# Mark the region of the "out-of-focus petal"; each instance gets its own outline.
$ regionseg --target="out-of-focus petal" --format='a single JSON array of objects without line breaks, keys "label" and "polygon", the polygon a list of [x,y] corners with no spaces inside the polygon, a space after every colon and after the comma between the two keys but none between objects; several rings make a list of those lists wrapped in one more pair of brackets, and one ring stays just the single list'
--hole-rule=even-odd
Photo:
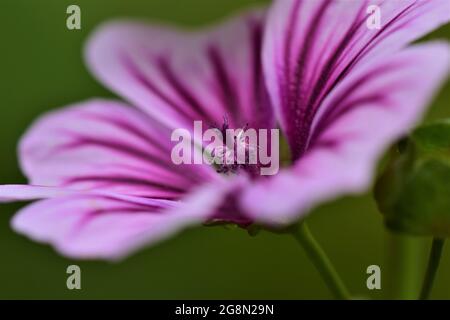
[{"label": "out-of-focus petal", "polygon": [[27,201],[39,199],[50,198],[68,195],[73,194],[75,191],[62,188],[52,187],[35,186],[25,185],[0,185],[0,203],[4,202]]},{"label": "out-of-focus petal", "polygon": [[408,132],[420,119],[430,100],[449,72],[450,48],[445,42],[413,46],[378,62],[359,66],[340,83],[325,100],[321,109],[312,125],[312,131],[308,150],[294,165],[292,169],[285,170],[271,180],[263,180],[245,193],[242,202],[253,218],[264,223],[273,224],[283,224],[292,222],[304,215],[313,206],[344,194],[362,192],[369,186],[378,158],[388,145]]},{"label": "out-of-focus petal", "polygon": [[263,10],[257,10],[246,13],[236,18],[231,19],[220,26],[196,32],[186,32],[173,27],[128,21],[110,22],[100,27],[92,36],[86,48],[86,61],[93,74],[108,87],[144,110],[153,117],[173,128],[190,128],[193,120],[202,120],[207,125],[221,125],[225,116],[232,127],[242,127],[248,123],[253,127],[266,127],[272,125],[273,119],[262,75],[261,52],[263,28]]},{"label": "out-of-focus petal", "polygon": [[[88,191],[84,190],[77,190],[61,187],[55,187],[28,185],[0,185],[0,203],[3,202],[29,201],[34,200],[54,198],[72,195],[94,195],[104,197],[113,198],[119,200],[125,201],[139,205],[154,205],[155,199],[137,196],[116,193],[97,189]],[[162,204],[166,203],[168,204],[172,204],[173,200],[159,199],[155,200]]]},{"label": "out-of-focus petal", "polygon": [[204,165],[175,165],[171,159],[171,131],[153,120],[144,113],[118,102],[103,100],[93,100],[43,115],[29,130],[22,139],[19,149],[22,169],[32,185],[57,186],[80,190],[101,190],[138,196],[174,199],[179,197],[195,184],[217,178],[217,175],[211,167]]},{"label": "out-of-focus petal", "polygon": [[[276,112],[287,137],[295,160],[307,151],[311,125],[316,114],[322,107],[323,99],[358,65],[392,53],[450,20],[450,2],[446,0],[396,0],[392,1],[378,0],[374,1],[364,0],[359,1],[337,0],[333,1],[323,0],[279,0],[274,2],[267,21],[263,52],[263,60],[267,86]],[[367,10],[370,5],[378,5],[381,16],[381,29],[370,30],[366,24],[369,16]]]},{"label": "out-of-focus petal", "polygon": [[[39,201],[24,208],[13,217],[12,224],[14,229],[36,241],[51,244],[57,251],[66,256],[79,259],[100,259],[115,260],[123,258],[143,246],[150,245],[172,235],[176,232],[191,225],[199,224],[210,219],[223,203],[227,195],[234,191],[240,179],[235,179],[195,188],[182,202],[126,196],[118,194],[110,194],[95,192],[85,193],[81,192]],[[0,197],[2,191],[0,187]]]},{"label": "out-of-focus petal", "polygon": [[17,232],[24,234],[36,241],[50,243],[62,254],[70,257],[87,259],[89,258],[118,259],[144,244],[156,241],[171,234],[179,228],[187,223],[187,217],[170,215],[166,215],[163,210],[167,208],[167,204],[160,205],[155,199],[155,206],[143,206],[111,198],[92,195],[74,195],[39,201],[24,208],[13,218],[12,225]]}]

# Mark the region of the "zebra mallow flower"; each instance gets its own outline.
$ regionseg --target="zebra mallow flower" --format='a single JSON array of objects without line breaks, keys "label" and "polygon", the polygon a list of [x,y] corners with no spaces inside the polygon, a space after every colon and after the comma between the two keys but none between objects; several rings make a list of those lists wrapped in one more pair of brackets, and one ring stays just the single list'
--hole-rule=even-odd
[{"label": "zebra mallow flower", "polygon": [[[215,27],[200,31],[185,31],[169,26],[148,24],[135,21],[117,21],[104,24],[93,33],[86,46],[85,57],[89,69],[98,80],[129,103],[100,99],[89,100],[48,113],[36,121],[20,141],[19,150],[20,165],[30,184],[0,186],[0,202],[39,200],[20,210],[11,221],[13,229],[37,241],[51,244],[63,255],[74,258],[119,259],[139,248],[167,237],[187,226],[203,223],[228,222],[246,228],[255,224],[272,228],[283,228],[303,218],[315,205],[345,194],[363,192],[370,186],[377,159],[389,144],[407,133],[419,121],[431,99],[449,73],[449,46],[444,42],[410,44],[450,20],[449,0],[346,1],[342,0],[278,0],[267,10],[249,10]],[[211,165],[176,165],[172,163],[170,134],[174,128],[191,128],[194,121],[221,125],[225,116],[231,128],[281,128],[290,150],[290,163],[273,176],[251,176],[244,169],[224,175]],[[379,5],[382,16],[381,29],[371,29],[366,26],[367,6]]]}]

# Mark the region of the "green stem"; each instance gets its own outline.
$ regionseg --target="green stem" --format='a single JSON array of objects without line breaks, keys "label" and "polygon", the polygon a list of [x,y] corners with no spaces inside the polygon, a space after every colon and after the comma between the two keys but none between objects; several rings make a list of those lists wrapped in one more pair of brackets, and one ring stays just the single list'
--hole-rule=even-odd
[{"label": "green stem", "polygon": [[391,283],[393,286],[392,291],[395,299],[408,300],[418,299],[420,287],[420,282],[422,267],[419,261],[422,261],[423,245],[422,239],[404,234],[398,234],[396,233],[391,235],[392,239],[391,248],[390,264],[391,270]]},{"label": "green stem", "polygon": [[308,228],[305,222],[301,222],[293,231],[292,234],[304,249],[317,270],[332,293],[337,299],[350,299],[350,295],[348,291],[331,262],[323,250],[314,238]]},{"label": "green stem", "polygon": [[434,238],[432,244],[428,265],[421,292],[420,299],[425,300],[429,298],[433,285],[434,280],[438,269],[445,241],[444,239],[438,238]]}]

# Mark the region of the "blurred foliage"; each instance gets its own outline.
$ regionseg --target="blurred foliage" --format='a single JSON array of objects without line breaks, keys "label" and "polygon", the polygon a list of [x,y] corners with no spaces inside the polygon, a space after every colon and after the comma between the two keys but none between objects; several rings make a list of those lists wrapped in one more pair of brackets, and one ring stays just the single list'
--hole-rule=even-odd
[{"label": "blurred foliage", "polygon": [[398,150],[393,150],[391,160],[377,182],[375,190],[375,194],[380,210],[384,213],[386,225],[393,230],[406,232],[411,234],[433,236],[443,238],[450,236],[450,119],[438,121],[419,127],[407,138],[399,144]]}]

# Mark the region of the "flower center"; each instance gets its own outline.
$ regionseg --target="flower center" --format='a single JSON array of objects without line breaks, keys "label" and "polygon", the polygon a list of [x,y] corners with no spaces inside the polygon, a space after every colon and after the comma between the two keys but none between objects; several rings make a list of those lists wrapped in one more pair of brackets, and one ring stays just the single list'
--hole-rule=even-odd
[{"label": "flower center", "polygon": [[226,117],[221,127],[212,127],[219,131],[223,141],[219,141],[214,147],[210,153],[213,165],[215,166],[217,172],[226,175],[235,174],[244,171],[253,176],[258,175],[260,170],[261,164],[258,157],[258,152],[259,148],[258,143],[258,136],[256,130],[248,127],[248,124],[242,128],[236,129],[230,129],[228,121]]}]

